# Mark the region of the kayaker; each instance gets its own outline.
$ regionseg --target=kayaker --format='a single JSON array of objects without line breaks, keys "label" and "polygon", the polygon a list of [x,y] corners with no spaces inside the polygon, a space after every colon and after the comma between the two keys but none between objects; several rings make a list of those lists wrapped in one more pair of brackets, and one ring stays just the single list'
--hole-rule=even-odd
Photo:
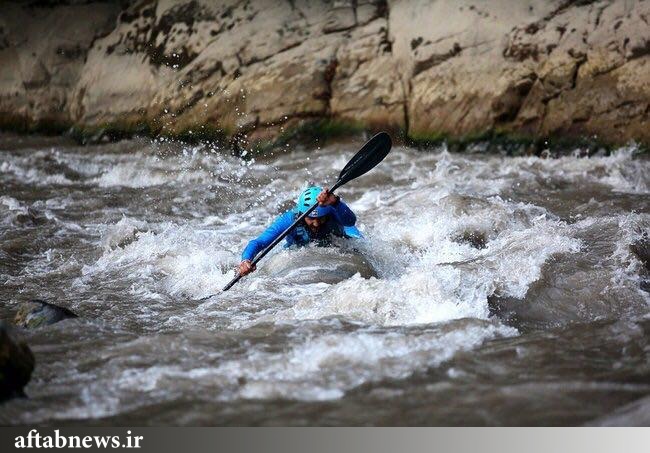
[{"label": "kayaker", "polygon": [[285,247],[294,246],[303,246],[313,241],[321,245],[329,245],[332,236],[355,238],[363,237],[355,225],[356,217],[352,211],[337,195],[329,193],[327,187],[311,186],[302,192],[299,197],[295,208],[282,214],[258,237],[250,241],[242,253],[242,260],[238,267],[238,271],[242,276],[254,271],[256,266],[251,262],[257,254],[266,247],[291,225],[299,216],[307,211],[316,201],[320,205],[315,209],[296,227],[286,237]]}]

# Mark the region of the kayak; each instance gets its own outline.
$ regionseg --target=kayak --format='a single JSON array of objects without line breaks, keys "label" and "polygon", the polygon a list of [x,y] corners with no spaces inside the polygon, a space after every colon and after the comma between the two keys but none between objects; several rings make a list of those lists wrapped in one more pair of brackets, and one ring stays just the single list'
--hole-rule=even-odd
[{"label": "kayak", "polygon": [[377,272],[362,253],[352,248],[335,246],[319,247],[310,245],[305,247],[286,249],[272,256],[265,265],[263,269],[271,277],[290,280],[295,283],[304,284],[324,283],[335,284],[344,281],[357,274],[364,278],[377,277]]}]

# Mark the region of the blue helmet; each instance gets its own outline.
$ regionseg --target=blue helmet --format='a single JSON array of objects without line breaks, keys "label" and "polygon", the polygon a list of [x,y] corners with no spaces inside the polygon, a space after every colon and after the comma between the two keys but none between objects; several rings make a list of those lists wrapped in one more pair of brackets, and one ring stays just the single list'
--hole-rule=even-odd
[{"label": "blue helmet", "polygon": [[[318,195],[322,192],[323,188],[316,186],[311,186],[302,192],[299,197],[297,203],[296,210],[301,214],[305,213],[310,207],[317,203],[317,199]],[[309,217],[320,217],[330,214],[330,209],[326,206],[319,206],[309,214]]]}]

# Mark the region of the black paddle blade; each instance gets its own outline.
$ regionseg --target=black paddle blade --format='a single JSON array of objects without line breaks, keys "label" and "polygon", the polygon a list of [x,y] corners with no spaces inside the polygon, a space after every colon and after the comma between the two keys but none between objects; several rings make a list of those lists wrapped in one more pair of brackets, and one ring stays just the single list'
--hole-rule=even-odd
[{"label": "black paddle blade", "polygon": [[392,141],[388,133],[384,132],[380,132],[371,138],[352,158],[346,165],[340,173],[337,183],[339,187],[356,178],[366,173],[377,165],[387,156],[391,149],[392,145]]}]

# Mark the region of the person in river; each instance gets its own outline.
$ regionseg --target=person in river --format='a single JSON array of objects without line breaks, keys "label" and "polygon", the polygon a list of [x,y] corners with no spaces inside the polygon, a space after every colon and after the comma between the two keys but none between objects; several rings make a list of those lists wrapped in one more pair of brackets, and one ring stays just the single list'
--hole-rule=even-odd
[{"label": "person in river", "polygon": [[238,271],[242,276],[254,271],[256,266],[251,262],[256,255],[270,244],[288,228],[299,216],[307,211],[317,201],[319,206],[311,212],[307,217],[286,236],[285,247],[294,246],[303,246],[311,242],[315,242],[319,245],[329,245],[333,236],[352,238],[362,237],[358,229],[354,226],[356,222],[356,217],[352,210],[336,195],[329,192],[327,187],[311,186],[302,192],[299,197],[295,208],[282,214],[259,236],[249,242],[242,254],[242,260],[238,267]]}]

